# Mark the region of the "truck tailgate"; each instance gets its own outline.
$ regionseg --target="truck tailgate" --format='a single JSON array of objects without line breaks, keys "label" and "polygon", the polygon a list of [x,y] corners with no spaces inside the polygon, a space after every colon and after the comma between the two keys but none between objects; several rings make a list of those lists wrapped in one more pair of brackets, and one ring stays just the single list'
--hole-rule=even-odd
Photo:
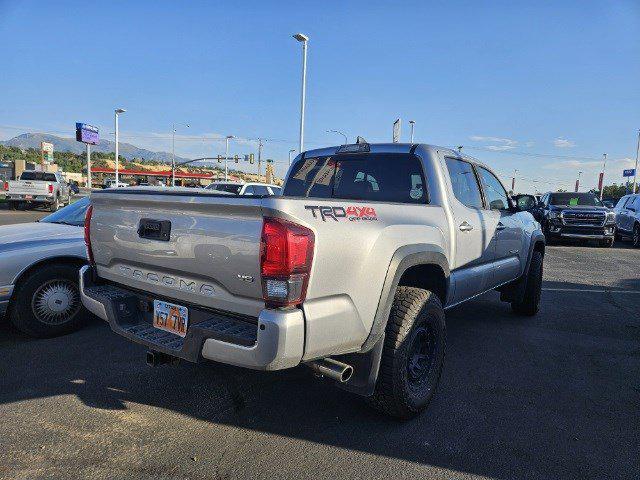
[{"label": "truck tailgate", "polygon": [[[152,296],[245,315],[256,316],[264,306],[260,274],[260,241],[262,225],[261,198],[236,197],[185,191],[164,192],[123,189],[114,191],[94,192],[92,196],[91,245],[99,277],[147,292]],[[168,234],[162,238],[160,228]]]},{"label": "truck tailgate", "polygon": [[13,181],[9,181],[8,189],[9,193],[14,194],[42,195],[47,195],[49,192],[49,186],[50,182],[41,181],[15,180]]}]

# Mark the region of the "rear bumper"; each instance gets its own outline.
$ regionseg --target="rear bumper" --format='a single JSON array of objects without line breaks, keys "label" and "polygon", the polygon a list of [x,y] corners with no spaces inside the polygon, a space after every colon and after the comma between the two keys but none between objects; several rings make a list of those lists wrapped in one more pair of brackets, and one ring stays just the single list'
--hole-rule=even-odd
[{"label": "rear bumper", "polygon": [[20,194],[16,194],[6,193],[6,200],[11,201],[27,201],[35,203],[53,203],[54,199],[53,195],[36,195]]},{"label": "rear bumper", "polygon": [[262,310],[257,319],[240,318],[229,314],[217,313],[189,306],[189,326],[185,338],[153,328],[152,313],[148,308],[149,302],[153,299],[151,295],[108,284],[96,284],[93,269],[85,265],[80,271],[80,289],[83,304],[88,310],[109,323],[113,331],[135,342],[146,346],[150,349],[190,361],[195,362],[205,359],[252,369],[265,370],[276,370],[294,367],[300,363],[304,346],[304,318],[301,310]]}]

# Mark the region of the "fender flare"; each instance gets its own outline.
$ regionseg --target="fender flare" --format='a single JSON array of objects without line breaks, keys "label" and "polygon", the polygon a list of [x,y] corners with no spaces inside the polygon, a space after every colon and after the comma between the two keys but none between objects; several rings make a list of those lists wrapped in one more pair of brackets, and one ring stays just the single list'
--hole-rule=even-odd
[{"label": "fender flare", "polygon": [[367,352],[372,349],[385,330],[396,289],[402,276],[409,268],[419,265],[435,265],[441,268],[444,273],[447,292],[449,288],[450,270],[445,252],[440,246],[429,244],[412,244],[400,247],[394,253],[389,264],[381,293],[379,298],[378,305],[370,333],[361,348],[361,352]]},{"label": "fender flare", "polygon": [[340,356],[335,358],[354,367],[354,375],[348,382],[336,384],[343,389],[364,396],[371,396],[374,392],[379,369],[387,324],[396,289],[402,276],[409,268],[419,265],[435,265],[441,268],[445,276],[446,290],[449,291],[450,270],[445,252],[440,246],[428,244],[411,244],[399,248],[393,255],[389,264],[372,326],[369,335],[362,346],[360,352]]}]

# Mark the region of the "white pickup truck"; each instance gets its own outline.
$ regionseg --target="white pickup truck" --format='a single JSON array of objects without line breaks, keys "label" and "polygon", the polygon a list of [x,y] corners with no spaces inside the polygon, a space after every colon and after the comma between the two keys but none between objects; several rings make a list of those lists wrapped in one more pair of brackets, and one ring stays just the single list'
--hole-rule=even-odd
[{"label": "white pickup truck", "polygon": [[25,170],[20,176],[19,180],[8,181],[6,187],[6,199],[12,208],[18,208],[29,205],[47,205],[51,211],[56,211],[63,205],[68,205],[70,202],[70,191],[67,183],[59,172],[46,172],[31,170]]},{"label": "white pickup truck", "polygon": [[502,184],[486,165],[450,149],[426,145],[360,143],[305,152],[297,157],[288,174],[282,196],[225,196],[204,190],[182,191],[129,188],[94,192],[84,229],[90,264],[80,270],[82,302],[90,311],[109,322],[113,331],[148,348],[147,361],[154,365],[179,358],[193,361],[210,360],[253,369],[276,370],[304,364],[348,390],[369,398],[370,405],[394,417],[409,418],[427,407],[439,381],[445,350],[445,310],[495,288],[518,315],[536,315],[540,299],[545,238],[529,210],[537,204],[532,196],[509,197]]}]

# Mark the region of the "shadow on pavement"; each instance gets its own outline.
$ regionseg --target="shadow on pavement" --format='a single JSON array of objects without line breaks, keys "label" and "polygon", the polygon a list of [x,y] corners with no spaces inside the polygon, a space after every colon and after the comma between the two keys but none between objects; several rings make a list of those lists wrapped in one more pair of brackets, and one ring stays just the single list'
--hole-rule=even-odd
[{"label": "shadow on pavement", "polygon": [[[260,373],[215,364],[198,366],[185,363],[152,369],[144,365],[144,349],[121,339],[97,321],[75,335],[49,340],[30,340],[3,329],[0,350],[4,352],[0,373],[0,405],[44,397],[74,395],[92,409],[127,410],[131,403],[151,406],[206,421],[214,433],[217,425],[227,426],[423,464],[494,478],[637,478],[640,473],[640,419],[640,318],[630,319],[625,309],[609,308],[603,323],[599,295],[562,295],[546,291],[541,314],[531,319],[512,315],[507,305],[499,302],[493,293],[448,312],[448,351],[439,391],[427,412],[413,421],[402,423],[384,417],[367,408],[362,399],[332,387],[329,382],[316,379],[303,367],[284,372]],[[580,288],[565,282],[552,282],[565,288]],[[634,302],[640,312],[639,296]]]}]

